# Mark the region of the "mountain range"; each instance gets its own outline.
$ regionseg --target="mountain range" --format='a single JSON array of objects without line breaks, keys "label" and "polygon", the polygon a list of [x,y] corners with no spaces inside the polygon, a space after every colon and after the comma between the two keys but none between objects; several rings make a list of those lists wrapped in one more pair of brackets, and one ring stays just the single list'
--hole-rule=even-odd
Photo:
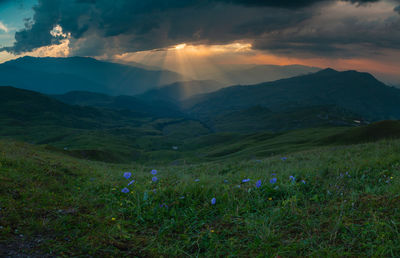
[{"label": "mountain range", "polygon": [[[0,85],[7,85],[26,89],[48,94],[62,94],[72,91],[85,91],[101,93],[112,95],[132,95],[141,94],[152,89],[157,90],[163,88],[164,94],[147,94],[146,98],[156,99],[160,97],[164,100],[166,95],[170,95],[169,100],[187,98],[195,94],[208,93],[233,84],[252,84],[316,72],[319,68],[295,65],[290,66],[262,65],[223,65],[218,73],[198,79],[185,76],[164,69],[131,62],[121,64],[116,61],[100,61],[92,58],[84,57],[55,58],[50,57],[42,58],[26,56],[0,64]],[[223,77],[215,76],[223,73]]]},{"label": "mountain range", "polygon": [[7,85],[37,91],[48,94],[60,94],[72,91],[89,91],[103,93],[113,95],[132,95],[142,93],[150,89],[155,88],[161,85],[171,83],[182,80],[182,76],[173,72],[160,70],[156,71],[132,66],[102,61],[91,58],[83,57],[57,58],[45,57],[47,58],[39,58],[26,56],[0,64],[0,85]]},{"label": "mountain range", "polygon": [[[176,83],[133,96],[127,95],[114,96],[101,93],[85,91],[74,91],[61,94],[44,94],[28,90],[9,87],[0,87],[0,136],[41,144],[48,144],[62,150],[68,148],[68,154],[93,159],[111,161],[127,161],[136,160],[147,161],[161,157],[170,160],[178,159],[188,155],[195,159],[203,157],[215,158],[238,152],[247,146],[245,142],[250,141],[255,145],[261,134],[264,144],[268,145],[268,151],[259,147],[257,153],[274,153],[274,139],[284,139],[289,135],[294,148],[299,140],[296,135],[320,132],[321,144],[325,142],[351,142],[352,135],[357,135],[359,141],[368,138],[364,130],[346,132],[348,127],[361,127],[375,121],[400,118],[400,90],[382,83],[369,74],[352,71],[339,72],[332,69],[326,69],[315,73],[256,85],[240,86],[233,86],[202,94],[222,85],[218,83],[207,81]],[[378,127],[371,127],[378,135],[373,139],[381,137],[380,128],[397,128],[398,124],[382,124]],[[313,146],[318,143],[308,136],[306,146]],[[389,129],[390,135],[395,135],[395,129]],[[175,151],[178,145],[184,152]],[[192,89],[191,94],[185,93],[187,89]],[[320,128],[313,131],[306,128]],[[40,86],[32,82],[35,87]]]},{"label": "mountain range", "polygon": [[[400,119],[400,90],[386,85],[376,79],[371,74],[352,71],[339,72],[332,69],[326,69],[316,73],[250,86],[232,86],[212,93],[195,96],[183,102],[184,110],[192,116],[205,122],[213,128],[218,128],[221,120],[225,120],[229,117],[239,123],[244,120],[242,114],[253,107],[265,108],[266,112],[259,112],[260,116],[253,116],[252,120],[260,122],[270,118],[269,114],[282,114],[279,119],[285,119],[289,112],[296,112],[296,110],[312,108],[319,106],[330,106],[343,111],[332,113],[341,114],[353,114],[349,116],[361,120],[375,121],[387,119]],[[320,116],[319,112],[314,111],[315,116]],[[301,116],[296,119],[301,121]],[[246,115],[248,121],[250,116]]]},{"label": "mountain range", "polygon": [[[165,131],[159,126],[152,125],[147,128],[158,130],[157,134],[167,133],[182,138],[185,133],[180,129],[189,124],[193,131],[253,133],[266,131],[279,132],[302,128],[338,126],[357,126],[380,120],[393,119],[400,119],[400,90],[383,84],[370,74],[353,71],[339,72],[329,68],[310,74],[253,85],[241,85],[226,87],[217,81],[198,81],[176,82],[162,86],[144,88],[131,92],[128,84],[123,84],[119,78],[126,72],[125,78],[137,79],[133,75],[144,74],[155,83],[162,71],[150,71],[125,65],[104,62],[89,58],[38,58],[24,57],[0,65],[0,70],[5,76],[0,78],[1,83],[9,77],[16,87],[31,89],[48,94],[47,96],[32,91],[23,91],[8,87],[2,87],[2,122],[11,125],[22,125],[30,122],[36,126],[51,121],[52,125],[94,129],[99,128],[128,126],[138,128],[144,128],[153,121],[164,120],[163,124],[172,122],[180,124],[179,133],[175,134],[171,126]],[[115,88],[109,86],[114,78],[118,82]],[[179,76],[172,73],[170,79],[179,79]],[[49,89],[49,84],[54,82],[54,89]],[[22,87],[17,81],[23,82]]]}]

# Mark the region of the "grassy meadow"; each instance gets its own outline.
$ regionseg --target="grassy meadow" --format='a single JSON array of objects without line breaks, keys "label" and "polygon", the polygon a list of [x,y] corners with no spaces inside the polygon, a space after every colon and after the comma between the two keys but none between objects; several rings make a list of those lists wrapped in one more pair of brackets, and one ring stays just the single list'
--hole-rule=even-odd
[{"label": "grassy meadow", "polygon": [[[65,256],[115,256],[163,257],[243,256],[251,257],[334,256],[383,257],[400,255],[400,140],[387,139],[372,143],[344,146],[329,146],[249,160],[232,157],[228,159],[183,165],[162,165],[116,164],[82,160],[50,150],[44,146],[38,146],[7,140],[0,140],[0,255]],[[133,175],[128,179],[123,176],[128,170]],[[126,187],[130,190],[127,194],[121,191]],[[152,169],[158,170],[156,176],[151,173]]]}]

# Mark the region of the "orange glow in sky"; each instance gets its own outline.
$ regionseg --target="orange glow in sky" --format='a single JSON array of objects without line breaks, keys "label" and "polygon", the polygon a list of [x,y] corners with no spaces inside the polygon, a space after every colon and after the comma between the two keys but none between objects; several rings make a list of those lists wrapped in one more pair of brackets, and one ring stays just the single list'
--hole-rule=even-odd
[{"label": "orange glow in sky", "polygon": [[183,43],[168,48],[155,51],[144,51],[113,56],[115,59],[127,62],[135,62],[157,67],[164,69],[175,71],[187,77],[187,79],[206,79],[209,74],[216,74],[227,82],[228,78],[224,78],[223,72],[219,71],[221,65],[249,65],[254,64],[291,65],[296,64],[323,68],[330,67],[339,70],[355,70],[369,72],[378,75],[386,74],[394,76],[398,75],[398,68],[397,64],[400,59],[400,52],[383,53],[377,58],[318,58],[314,57],[304,58],[298,58],[275,55],[271,52],[262,51],[253,49],[251,43],[247,42],[237,42],[232,44],[220,45],[191,45]]}]

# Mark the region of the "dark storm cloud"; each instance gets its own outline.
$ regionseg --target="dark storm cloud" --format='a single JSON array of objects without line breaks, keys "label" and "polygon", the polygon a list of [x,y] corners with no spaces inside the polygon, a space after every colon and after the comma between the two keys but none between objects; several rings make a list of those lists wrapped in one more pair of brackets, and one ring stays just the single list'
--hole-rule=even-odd
[{"label": "dark storm cloud", "polygon": [[276,54],[304,57],[304,54],[313,54],[317,56],[349,57],[362,56],[370,56],[373,54],[378,54],[386,49],[395,49],[400,50],[400,17],[395,15],[387,18],[371,16],[364,20],[357,17],[349,17],[336,20],[334,23],[320,18],[314,18],[311,20],[280,31],[276,33],[265,32],[262,37],[257,38],[254,42],[253,47],[259,49],[269,50]]},{"label": "dark storm cloud", "polygon": [[[300,8],[310,6],[316,3],[323,2],[327,2],[330,0],[277,0],[223,0],[219,0],[219,1],[228,3],[239,4],[247,6],[259,6],[270,7],[291,8]],[[377,2],[380,0],[343,0],[345,1],[360,4]]]},{"label": "dark storm cloud", "polygon": [[[26,28],[14,34],[16,41],[14,45],[4,49],[10,52],[17,54],[29,51],[39,47],[53,44],[54,40],[48,32],[57,24],[61,25],[64,31],[71,33],[72,42],[87,49],[86,45],[96,45],[100,50],[111,47],[115,51],[131,51],[159,48],[185,41],[198,41],[220,43],[240,39],[241,35],[231,33],[234,27],[244,23],[249,23],[255,17],[263,16],[264,11],[256,8],[246,8],[242,6],[252,6],[256,5],[265,6],[276,6],[275,1],[249,1],[203,0],[151,0],[122,0],[118,1],[100,0],[80,0],[76,1],[64,0],[40,0],[38,5],[34,9],[35,13],[32,23],[26,25]],[[264,18],[272,24],[278,24],[273,18]],[[285,1],[287,7],[292,7],[289,1]],[[75,47],[76,51],[82,52],[79,47]],[[279,22],[283,21],[278,17]]]},{"label": "dark storm cloud", "polygon": [[[282,53],[311,52],[316,54],[345,52],[341,44],[364,44],[381,45],[385,47],[398,48],[399,40],[391,34],[398,31],[399,25],[397,20],[378,25],[356,21],[347,25],[345,20],[339,27],[328,24],[318,24],[317,28],[311,23],[316,11],[316,4],[330,4],[334,0],[263,0],[168,0],[121,0],[117,1],[101,0],[40,0],[38,5],[34,8],[35,13],[32,21],[27,23],[25,29],[16,32],[14,45],[3,49],[15,54],[27,52],[39,47],[59,43],[62,37],[55,38],[48,32],[56,25],[60,25],[64,32],[70,33],[70,47],[73,55],[86,55],[91,56],[161,48],[184,42],[196,44],[200,43],[221,44],[243,39],[254,41],[254,48],[272,50]],[[371,3],[379,0],[345,0],[358,5]],[[303,29],[309,27],[315,28],[308,31]]]}]

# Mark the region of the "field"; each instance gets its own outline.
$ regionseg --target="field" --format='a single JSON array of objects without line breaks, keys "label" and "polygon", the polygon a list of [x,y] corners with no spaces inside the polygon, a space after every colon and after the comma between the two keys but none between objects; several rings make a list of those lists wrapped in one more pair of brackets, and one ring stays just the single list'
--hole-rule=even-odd
[{"label": "field", "polygon": [[[170,165],[147,166],[135,164],[124,165],[82,160],[49,150],[44,146],[36,146],[8,140],[0,140],[0,251],[0,255],[65,256],[233,256],[265,256],[269,257],[308,256],[400,256],[400,183],[400,140],[386,139],[377,142],[345,146],[329,146],[249,160],[232,157],[228,159],[176,166]],[[126,171],[132,172],[132,178],[123,178]],[[158,170],[156,175],[150,174],[153,169]],[[124,187],[129,189],[128,193],[121,192]]]}]

